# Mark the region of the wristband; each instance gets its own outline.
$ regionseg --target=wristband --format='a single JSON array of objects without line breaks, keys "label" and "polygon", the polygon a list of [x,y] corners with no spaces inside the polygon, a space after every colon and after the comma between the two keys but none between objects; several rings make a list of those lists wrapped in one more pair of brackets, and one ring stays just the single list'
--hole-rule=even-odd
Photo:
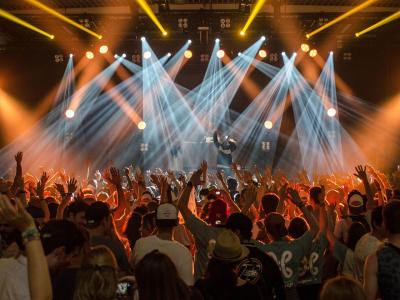
[{"label": "wristband", "polygon": [[21,233],[22,240],[24,245],[32,241],[36,240],[40,240],[40,234],[37,228],[30,228],[32,229],[28,229]]}]

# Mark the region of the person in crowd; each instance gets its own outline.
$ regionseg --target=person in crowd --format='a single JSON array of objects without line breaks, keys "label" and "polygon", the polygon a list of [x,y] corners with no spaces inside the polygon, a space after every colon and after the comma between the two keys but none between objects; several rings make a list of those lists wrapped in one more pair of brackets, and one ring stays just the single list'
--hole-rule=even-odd
[{"label": "person in crowd", "polygon": [[6,195],[0,195],[0,219],[8,224],[19,232],[19,242],[22,252],[14,258],[0,259],[0,298],[6,300],[22,300],[26,299],[41,300],[48,300],[52,299],[52,292],[50,274],[47,259],[44,252],[40,238],[40,234],[31,215],[25,209],[22,202],[19,198],[15,198],[15,205]]},{"label": "person in crowd", "polygon": [[376,252],[368,256],[365,264],[364,275],[364,288],[366,292],[368,300],[376,300],[379,296],[383,300],[389,300],[400,299],[400,231],[400,200],[391,200],[383,209],[383,220],[385,229],[387,233],[387,243]]},{"label": "person in crowd", "polygon": [[122,243],[114,233],[113,218],[108,204],[103,202],[93,202],[87,209],[85,215],[87,222],[87,226],[90,236],[90,245],[95,246],[103,245],[108,247],[112,251],[116,258],[119,268],[125,272],[129,272],[130,268],[129,262]]},{"label": "person in crowd", "polygon": [[366,294],[361,284],[353,279],[346,277],[337,277],[327,281],[323,287],[322,292],[321,290],[320,300],[367,300]]},{"label": "person in crowd", "polygon": [[236,149],[236,142],[232,139],[229,138],[229,136],[225,136],[222,142],[218,135],[217,131],[215,131],[213,137],[213,141],[218,150],[217,163],[217,168],[223,170],[228,175],[231,171],[231,166],[233,161],[232,158],[232,154]]},{"label": "person in crowd", "polygon": [[116,298],[118,280],[117,275],[117,270],[118,266],[115,258],[110,249],[104,246],[95,246],[86,255],[83,260],[77,275],[76,287],[74,293],[73,300],[115,300]]},{"label": "person in crowd", "polygon": [[285,288],[281,273],[277,264],[271,257],[259,249],[260,243],[252,239],[252,233],[253,223],[249,217],[241,213],[232,213],[229,217],[226,223],[226,228],[232,230],[239,238],[241,243],[249,249],[249,255],[238,265],[239,274],[239,278],[257,286],[264,299],[275,299],[282,300],[286,299]]},{"label": "person in crowd", "polygon": [[138,263],[135,268],[135,275],[137,286],[138,299],[143,300],[174,300],[178,299],[183,300],[201,300],[203,299],[197,289],[188,287],[178,274],[175,264],[172,261],[168,256],[156,250],[146,254]]},{"label": "person in crowd", "polygon": [[172,203],[163,203],[158,206],[156,213],[156,223],[157,229],[156,234],[145,237],[138,240],[133,250],[133,260],[136,264],[148,253],[154,250],[157,250],[167,255],[171,259],[175,266],[179,275],[186,285],[191,286],[194,284],[193,273],[193,262],[191,253],[185,246],[173,240],[174,229],[178,224],[178,210]]},{"label": "person in crowd", "polygon": [[126,224],[125,225],[124,233],[125,237],[129,240],[130,247],[133,249],[135,245],[137,240],[140,239],[141,235],[142,215],[134,211],[130,216]]},{"label": "person in crowd", "polygon": [[66,219],[69,220],[74,223],[78,226],[82,228],[85,228],[86,224],[86,220],[85,215],[87,209],[89,205],[83,201],[79,200],[75,200],[68,205],[66,209]]}]

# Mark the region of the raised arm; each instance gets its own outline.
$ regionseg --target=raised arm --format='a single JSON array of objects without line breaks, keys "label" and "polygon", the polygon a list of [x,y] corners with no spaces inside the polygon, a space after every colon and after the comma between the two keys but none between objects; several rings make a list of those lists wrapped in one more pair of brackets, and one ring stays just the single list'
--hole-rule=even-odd
[{"label": "raised arm", "polygon": [[30,299],[37,300],[48,300],[52,299],[52,292],[50,276],[46,258],[43,249],[40,239],[40,234],[36,227],[33,219],[25,209],[20,199],[16,197],[15,206],[11,203],[10,199],[4,195],[0,195],[0,218],[21,232],[22,237],[25,248],[25,253],[27,258],[28,278],[30,293]]},{"label": "raised arm", "polygon": [[44,172],[41,177],[37,184],[36,189],[36,193],[39,198],[41,207],[44,213],[44,222],[48,222],[50,219],[50,213],[46,199],[44,197],[44,192],[46,184],[49,178],[46,172]]},{"label": "raised arm", "polygon": [[200,179],[202,171],[200,170],[196,170],[192,175],[192,176],[189,181],[184,188],[179,198],[178,205],[179,210],[181,213],[184,219],[187,220],[192,214],[188,206],[189,201],[191,192],[193,188],[201,184],[201,180]]},{"label": "raised arm", "polygon": [[374,196],[371,189],[368,179],[366,171],[366,167],[360,165],[355,168],[356,172],[354,175],[360,179],[363,183],[365,190],[367,198],[367,206],[366,204],[367,210],[371,210],[375,208],[374,200]]},{"label": "raised arm", "polygon": [[240,208],[237,205],[233,200],[231,196],[227,185],[224,180],[223,175],[221,172],[217,172],[217,177],[221,184],[222,188],[226,195],[226,201],[232,213],[241,212]]},{"label": "raised arm", "polygon": [[61,197],[61,201],[56,214],[56,219],[63,219],[65,209],[73,197],[73,192],[74,194],[77,189],[77,180],[74,178],[72,178],[67,181],[67,193],[66,193],[63,185],[61,184],[55,184],[55,186]]}]

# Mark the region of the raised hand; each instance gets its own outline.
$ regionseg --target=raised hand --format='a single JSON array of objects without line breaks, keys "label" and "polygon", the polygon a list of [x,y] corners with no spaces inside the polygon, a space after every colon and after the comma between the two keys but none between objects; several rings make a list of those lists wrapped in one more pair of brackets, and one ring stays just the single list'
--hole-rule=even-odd
[{"label": "raised hand", "polygon": [[162,176],[158,176],[154,174],[151,174],[150,176],[151,180],[153,183],[154,184],[155,184],[160,191],[161,193],[161,180]]},{"label": "raised hand", "polygon": [[74,178],[70,178],[72,179],[68,180],[67,185],[67,190],[69,195],[72,195],[77,189],[77,180]]},{"label": "raised hand", "polygon": [[63,184],[55,183],[54,186],[56,189],[60,194],[63,199],[66,195],[66,194]]},{"label": "raised hand", "polygon": [[299,194],[296,190],[292,188],[288,188],[287,190],[288,194],[288,197],[292,203],[298,207],[304,206],[304,204],[301,199]]},{"label": "raised hand", "polygon": [[169,186],[168,180],[166,176],[159,176],[158,178],[160,186],[159,185],[161,198],[161,203],[168,203],[172,202],[170,184]]},{"label": "raised hand", "polygon": [[20,231],[20,232],[24,232],[28,229],[35,228],[35,224],[33,219],[31,215],[26,211],[21,201],[18,197],[15,200],[15,205],[13,205],[8,197],[0,194],[0,219],[4,221]]},{"label": "raised hand", "polygon": [[119,170],[113,167],[111,167],[110,170],[110,182],[116,187],[122,187],[122,179]]},{"label": "raised hand", "polygon": [[194,185],[192,186],[197,186],[201,185],[201,180],[202,170],[200,169],[194,172],[193,173],[190,179],[190,182]]},{"label": "raised hand", "polygon": [[253,185],[249,185],[244,191],[242,195],[242,196],[244,200],[245,206],[246,206],[250,207],[252,203],[253,204],[256,201],[257,197],[257,188]]},{"label": "raised hand", "polygon": [[35,192],[40,199],[44,199],[44,192],[46,184],[49,178],[49,177],[46,172],[43,172],[43,173],[40,179],[37,183]]},{"label": "raised hand", "polygon": [[23,152],[19,152],[14,156],[16,157],[14,157],[17,164],[21,164],[22,162],[23,156]]},{"label": "raised hand", "polygon": [[359,165],[355,167],[356,173],[354,173],[354,176],[358,177],[358,178],[364,182],[368,181],[368,179],[366,171],[366,167],[361,166],[363,165]]}]

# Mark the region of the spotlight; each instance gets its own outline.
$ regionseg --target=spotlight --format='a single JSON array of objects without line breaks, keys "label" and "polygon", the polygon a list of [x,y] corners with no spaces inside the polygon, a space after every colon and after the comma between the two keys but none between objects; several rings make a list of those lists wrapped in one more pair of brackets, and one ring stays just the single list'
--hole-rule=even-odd
[{"label": "spotlight", "polygon": [[115,53],[114,58],[117,59],[118,57],[117,53],[116,55]]},{"label": "spotlight", "polygon": [[74,118],[75,115],[75,111],[71,109],[67,109],[65,113],[66,118],[70,119]]},{"label": "spotlight", "polygon": [[243,36],[245,35],[245,32],[244,31],[240,31],[240,35]]},{"label": "spotlight", "polygon": [[106,54],[108,51],[108,46],[107,45],[103,45],[99,48],[99,52],[102,54]]},{"label": "spotlight", "polygon": [[329,51],[331,52],[328,54],[333,55],[333,51]]},{"label": "spotlight", "polygon": [[141,37],[141,41],[143,42],[147,39],[145,37]]},{"label": "spotlight", "polygon": [[138,124],[138,129],[143,130],[145,129],[147,125],[146,124],[144,121],[140,121]]},{"label": "spotlight", "polygon": [[318,52],[316,49],[312,49],[311,51],[310,49],[309,56],[313,58],[317,56]]},{"label": "spotlight", "polygon": [[284,56],[287,54],[284,52],[281,53],[283,57]]},{"label": "spotlight", "polygon": [[169,51],[167,54],[168,58],[169,57],[172,55]]},{"label": "spotlight", "polygon": [[272,122],[268,120],[269,121],[265,121],[264,126],[265,128],[269,130],[270,129],[272,129],[273,125],[273,123]]},{"label": "spotlight", "polygon": [[261,58],[265,58],[267,56],[267,52],[263,49],[259,50],[258,54]]},{"label": "spotlight", "polygon": [[293,55],[295,58],[297,56],[297,52],[294,52]]},{"label": "spotlight", "polygon": [[217,37],[215,40],[216,43],[219,43],[220,41],[219,37],[218,39]]},{"label": "spotlight", "polygon": [[337,112],[335,108],[329,108],[327,111],[327,115],[332,118],[335,117]]},{"label": "spotlight", "polygon": [[126,58],[127,54],[126,56],[126,53],[123,53],[122,56],[124,58]]},{"label": "spotlight", "polygon": [[262,41],[265,41],[266,39],[265,35],[264,37],[263,35],[261,38]]},{"label": "spotlight", "polygon": [[188,59],[190,59],[192,56],[192,51],[190,50],[186,50],[184,53],[184,57]]},{"label": "spotlight", "polygon": [[218,50],[216,54],[218,58],[222,59],[225,55],[225,51],[221,49],[219,50]]},{"label": "spotlight", "polygon": [[165,31],[161,33],[164,35],[162,36],[167,36],[169,34]]},{"label": "spotlight", "polygon": [[151,58],[151,52],[149,51],[145,51],[143,55],[143,58],[146,59],[147,59]]},{"label": "spotlight", "polygon": [[188,42],[188,44],[191,44],[192,42],[193,41],[189,39]]},{"label": "spotlight", "polygon": [[301,50],[306,53],[309,51],[310,51],[310,46],[308,44],[304,43],[302,44],[301,45]]},{"label": "spotlight", "polygon": [[71,57],[75,56],[71,53],[70,55],[69,53],[69,57],[73,58]]},{"label": "spotlight", "polygon": [[243,54],[240,52],[238,52],[238,56],[241,56]]},{"label": "spotlight", "polygon": [[94,53],[91,51],[87,51],[86,54],[87,59],[91,60],[92,59],[94,58]]}]

